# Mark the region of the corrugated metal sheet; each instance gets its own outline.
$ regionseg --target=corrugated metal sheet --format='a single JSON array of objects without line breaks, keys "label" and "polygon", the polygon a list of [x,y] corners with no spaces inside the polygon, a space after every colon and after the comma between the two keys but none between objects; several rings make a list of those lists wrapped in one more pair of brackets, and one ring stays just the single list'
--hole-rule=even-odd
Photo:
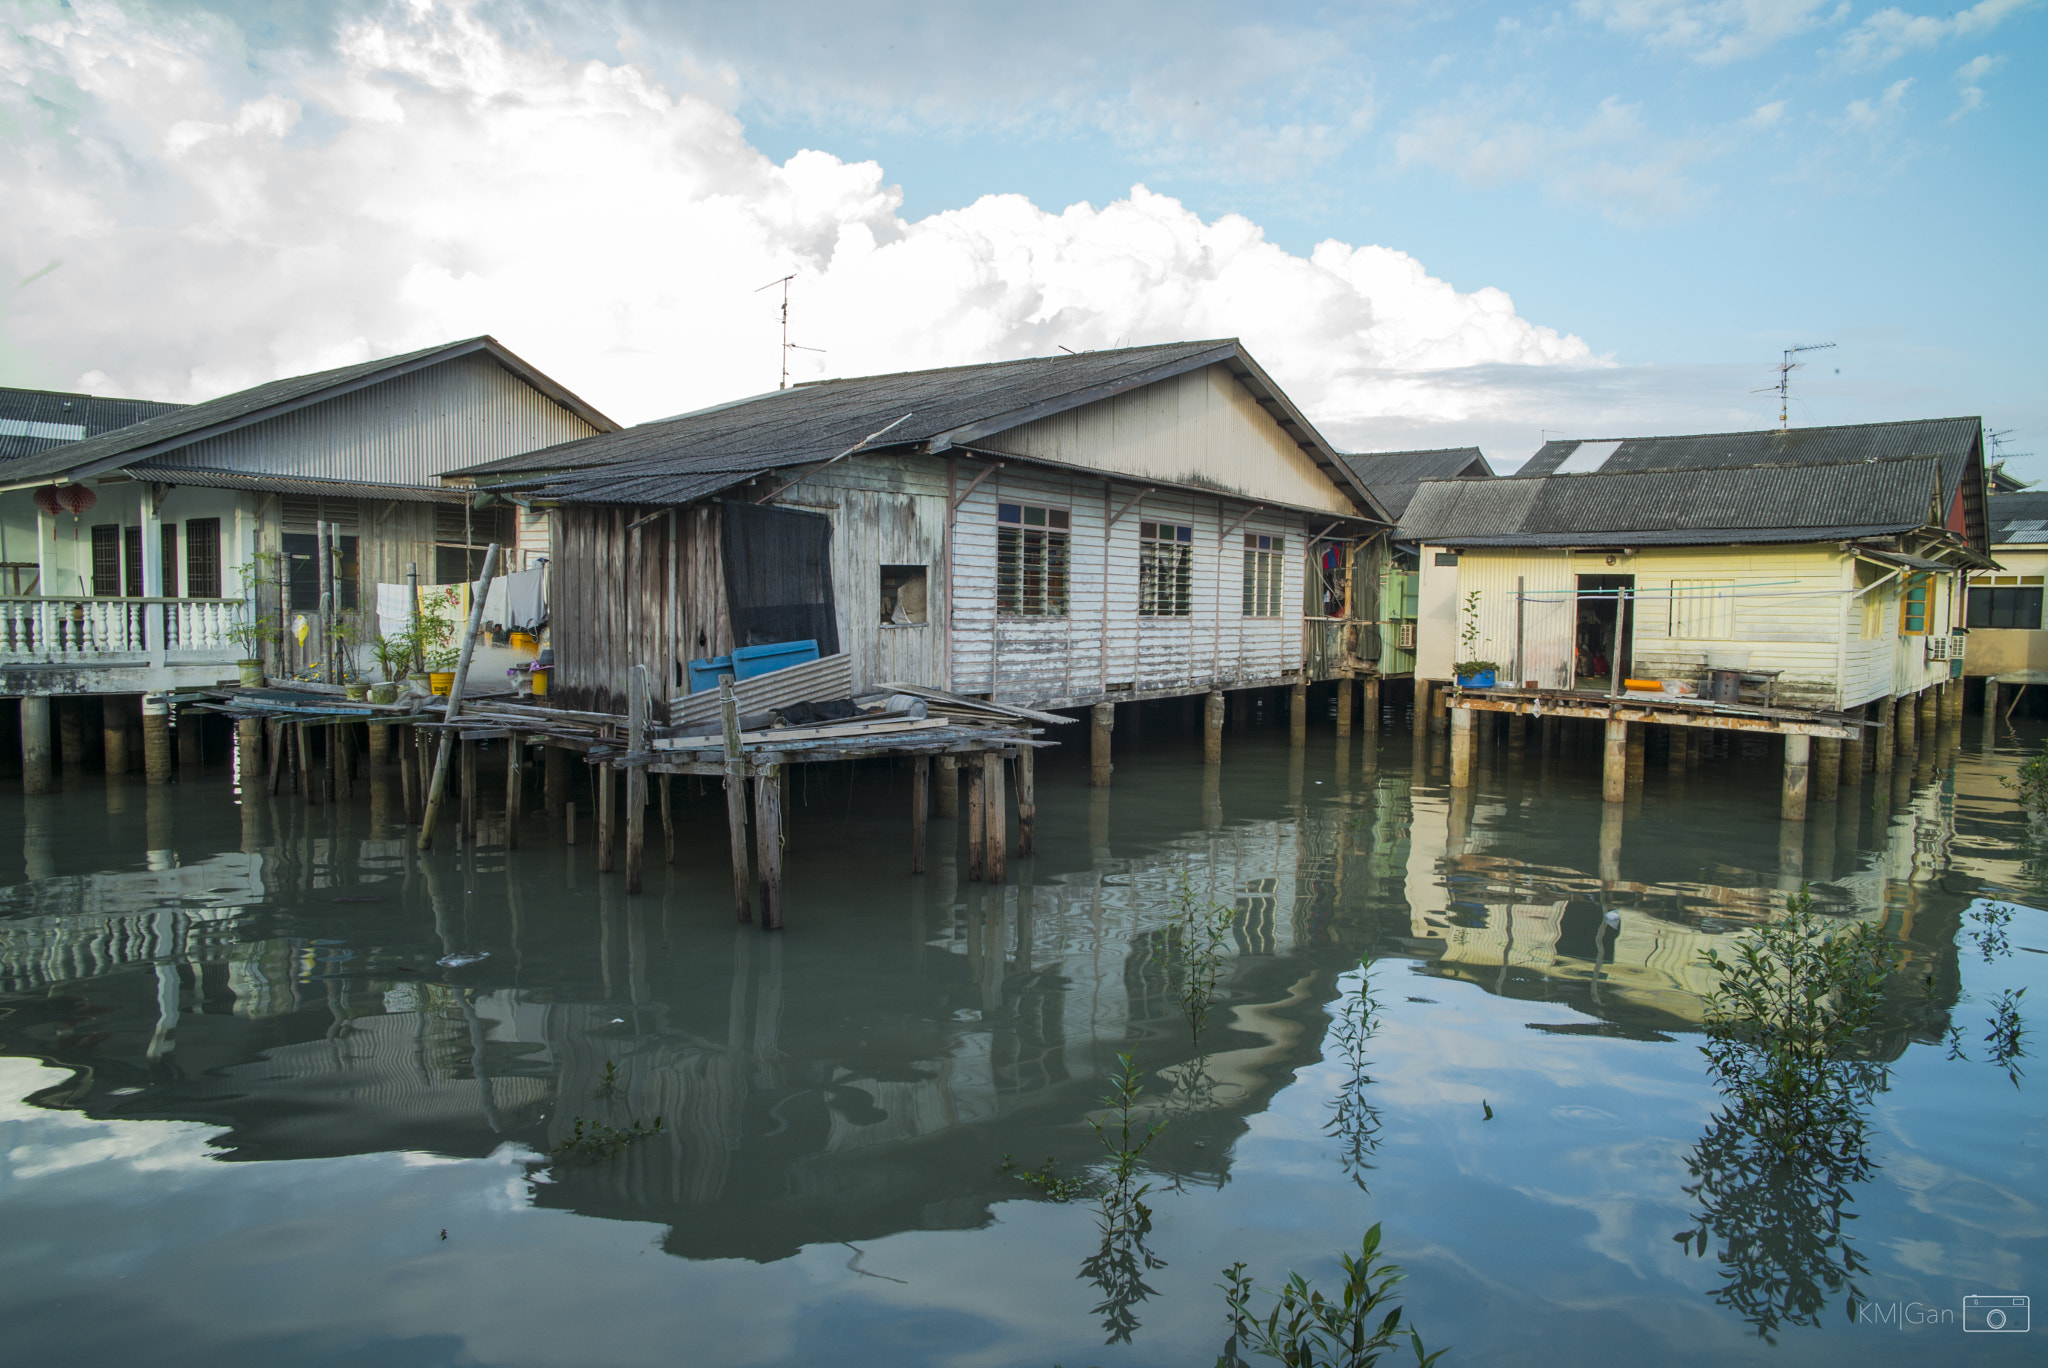
[{"label": "corrugated metal sheet", "polygon": [[[1914,456],[1937,456],[1947,465],[1965,458],[1981,441],[1981,418],[1972,417],[1794,429],[1767,429],[1746,432],[1597,440],[1620,443],[1602,465],[1602,473],[1657,469],[1698,469],[1766,464],[1831,464]],[[1580,439],[1549,441],[1509,478],[1533,478],[1551,475],[1583,443]]]},{"label": "corrugated metal sheet", "polygon": [[230,471],[202,470],[144,462],[128,468],[136,477],[170,485],[252,490],[312,498],[395,500],[434,503],[461,503],[470,496],[464,491],[433,487],[375,484],[300,478],[273,474],[244,474]]},{"label": "corrugated metal sheet", "polygon": [[[741,714],[777,709],[801,702],[826,702],[849,698],[853,693],[851,656],[843,653],[735,683],[734,692]],[[720,714],[720,695],[709,690],[671,700],[671,715],[688,727],[716,721]]]},{"label": "corrugated metal sheet", "polygon": [[124,428],[151,418],[181,410],[183,405],[150,401],[101,397],[85,394],[0,387],[0,461],[13,460]]},{"label": "corrugated metal sheet", "polygon": [[1992,545],[2031,545],[2048,543],[2048,491],[1993,495],[1989,501],[1990,541]]},{"label": "corrugated metal sheet", "polygon": [[1398,520],[1407,508],[1422,480],[1462,478],[1487,478],[1496,474],[1478,447],[1453,448],[1397,452],[1346,454],[1340,458],[1353,475],[1364,485],[1389,516]]}]

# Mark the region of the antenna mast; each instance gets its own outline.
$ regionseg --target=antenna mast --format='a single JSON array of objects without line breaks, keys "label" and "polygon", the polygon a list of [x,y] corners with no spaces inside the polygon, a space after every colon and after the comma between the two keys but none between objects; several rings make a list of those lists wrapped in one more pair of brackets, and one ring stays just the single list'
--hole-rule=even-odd
[{"label": "antenna mast", "polygon": [[788,353],[791,349],[812,351],[824,355],[824,349],[802,346],[789,342],[789,284],[796,276],[792,273],[758,288],[755,293],[761,292],[779,285],[782,291],[780,311],[781,331],[780,355],[781,359],[779,389],[786,389],[789,381]]},{"label": "antenna mast", "polygon": [[1779,379],[1775,387],[1779,393],[1781,410],[1780,419],[1782,431],[1789,426],[1789,379],[1792,371],[1802,367],[1804,363],[1797,363],[1792,359],[1796,355],[1804,352],[1834,348],[1837,344],[1832,343],[1797,345],[1783,350],[1781,362],[1778,367]]}]

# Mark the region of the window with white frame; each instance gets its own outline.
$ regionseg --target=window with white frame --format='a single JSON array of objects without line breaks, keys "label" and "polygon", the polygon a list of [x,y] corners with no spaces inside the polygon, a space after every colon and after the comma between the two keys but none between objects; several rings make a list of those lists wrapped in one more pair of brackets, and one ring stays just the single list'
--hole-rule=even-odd
[{"label": "window with white frame", "polygon": [[1066,616],[1068,608],[1070,514],[1067,510],[1015,503],[998,503],[997,591],[998,611],[1001,616]]},{"label": "window with white frame", "polygon": [[1673,639],[1726,639],[1733,636],[1734,598],[1735,582],[1731,579],[1673,579],[1670,584],[1670,610],[1669,633]]},{"label": "window with white frame", "polygon": [[1145,521],[1140,523],[1139,612],[1142,617],[1186,617],[1191,615],[1192,581],[1192,527],[1169,523]]},{"label": "window with white frame", "polygon": [[1285,537],[1247,534],[1244,538],[1244,566],[1243,617],[1280,617],[1285,579]]}]

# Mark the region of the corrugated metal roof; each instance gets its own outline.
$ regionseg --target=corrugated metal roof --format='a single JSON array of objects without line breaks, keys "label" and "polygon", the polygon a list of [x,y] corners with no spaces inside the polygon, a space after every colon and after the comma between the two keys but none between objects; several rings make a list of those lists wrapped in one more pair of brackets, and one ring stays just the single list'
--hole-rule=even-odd
[{"label": "corrugated metal roof", "polygon": [[628,466],[542,476],[518,486],[534,499],[566,503],[677,505],[708,497],[768,473],[764,470],[714,471],[674,471],[652,463],[634,463]]},{"label": "corrugated metal roof", "polygon": [[78,393],[0,387],[0,462],[22,458],[56,447],[124,428],[144,420],[183,409],[183,405],[152,401],[101,397]]},{"label": "corrugated metal roof", "polygon": [[[831,457],[908,414],[874,449],[916,445],[935,451],[976,446],[1014,427],[1211,364],[1225,364],[1328,476],[1369,508],[1374,505],[1331,448],[1234,339],[1217,339],[820,381],[450,472],[448,476],[530,487],[523,475],[627,468],[651,479],[658,470],[677,477],[732,475],[811,464]],[[562,496],[594,500],[599,486],[564,483]],[[667,501],[666,494],[640,501]]]},{"label": "corrugated metal roof", "polygon": [[1420,482],[1431,479],[1492,477],[1495,473],[1477,446],[1395,452],[1342,454],[1340,459],[1392,518],[1398,520],[1408,507]]},{"label": "corrugated metal roof", "polygon": [[614,432],[618,425],[486,335],[352,366],[279,380],[163,414],[105,433],[0,464],[0,487],[57,478],[77,479],[111,470],[362,388],[386,379],[472,353],[485,352],[533,386],[600,429]]},{"label": "corrugated metal roof", "polygon": [[1817,540],[1896,533],[1927,526],[1937,486],[1939,461],[1928,456],[1828,465],[1773,465],[1697,470],[1649,470],[1525,479],[1431,481],[1423,483],[1396,531],[1401,539],[1442,543],[1555,545],[1619,537],[1658,544],[1703,544],[1763,540]]},{"label": "corrugated metal roof", "polygon": [[1995,494],[1988,501],[1989,540],[1992,545],[2029,545],[2048,544],[2048,491]]},{"label": "corrugated metal roof", "polygon": [[253,474],[140,463],[127,469],[134,478],[170,485],[253,490],[320,497],[352,499],[388,499],[442,503],[462,503],[469,493],[458,489],[321,480],[262,473]]}]

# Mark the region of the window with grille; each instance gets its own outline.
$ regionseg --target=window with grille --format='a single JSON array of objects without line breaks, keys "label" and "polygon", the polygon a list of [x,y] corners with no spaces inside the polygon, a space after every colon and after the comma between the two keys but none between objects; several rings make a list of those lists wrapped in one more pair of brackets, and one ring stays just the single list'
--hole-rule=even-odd
[{"label": "window with grille", "polygon": [[1192,562],[1192,527],[1148,521],[1140,523],[1140,553],[1139,614],[1145,617],[1186,617],[1191,614]]},{"label": "window with grille", "polygon": [[139,525],[123,528],[124,592],[129,597],[143,597],[145,592],[142,530]]},{"label": "window with grille", "polygon": [[997,590],[998,613],[1004,616],[1066,616],[1068,609],[1069,549],[1070,516],[1066,510],[1012,503],[998,503]]},{"label": "window with grille", "polygon": [[2024,583],[2011,587],[1973,587],[1968,591],[1966,625],[1971,628],[2007,628],[2037,630],[2042,627],[2043,593],[2039,577],[2026,577],[2034,582],[2031,588]]},{"label": "window with grille", "polygon": [[163,523],[160,527],[160,560],[162,580],[161,596],[173,598],[179,597],[178,525],[174,523]]},{"label": "window with grille", "polygon": [[1245,534],[1244,541],[1243,617],[1280,617],[1285,577],[1285,537]]},{"label": "window with grille", "polygon": [[[313,534],[285,532],[280,539],[288,567],[289,611],[317,611],[320,606],[320,580],[317,537]],[[332,607],[338,609],[355,609],[358,599],[357,581],[359,574],[358,537],[346,535],[340,537],[341,554],[332,574],[337,601]]]},{"label": "window with grille", "polygon": [[187,595],[196,598],[222,598],[222,576],[220,518],[188,519],[185,524],[185,586]]},{"label": "window with grille", "polygon": [[1733,636],[1734,581],[1730,579],[1673,579],[1670,584],[1670,636],[1681,639],[1726,639]]},{"label": "window with grille", "polygon": [[1900,631],[1902,635],[1924,635],[1928,633],[1932,601],[1932,575],[1926,572],[1915,572],[1907,576],[1901,600],[1901,622]]},{"label": "window with grille", "polygon": [[121,595],[121,529],[119,525],[94,525],[92,529],[92,592],[94,596],[114,597]]}]

